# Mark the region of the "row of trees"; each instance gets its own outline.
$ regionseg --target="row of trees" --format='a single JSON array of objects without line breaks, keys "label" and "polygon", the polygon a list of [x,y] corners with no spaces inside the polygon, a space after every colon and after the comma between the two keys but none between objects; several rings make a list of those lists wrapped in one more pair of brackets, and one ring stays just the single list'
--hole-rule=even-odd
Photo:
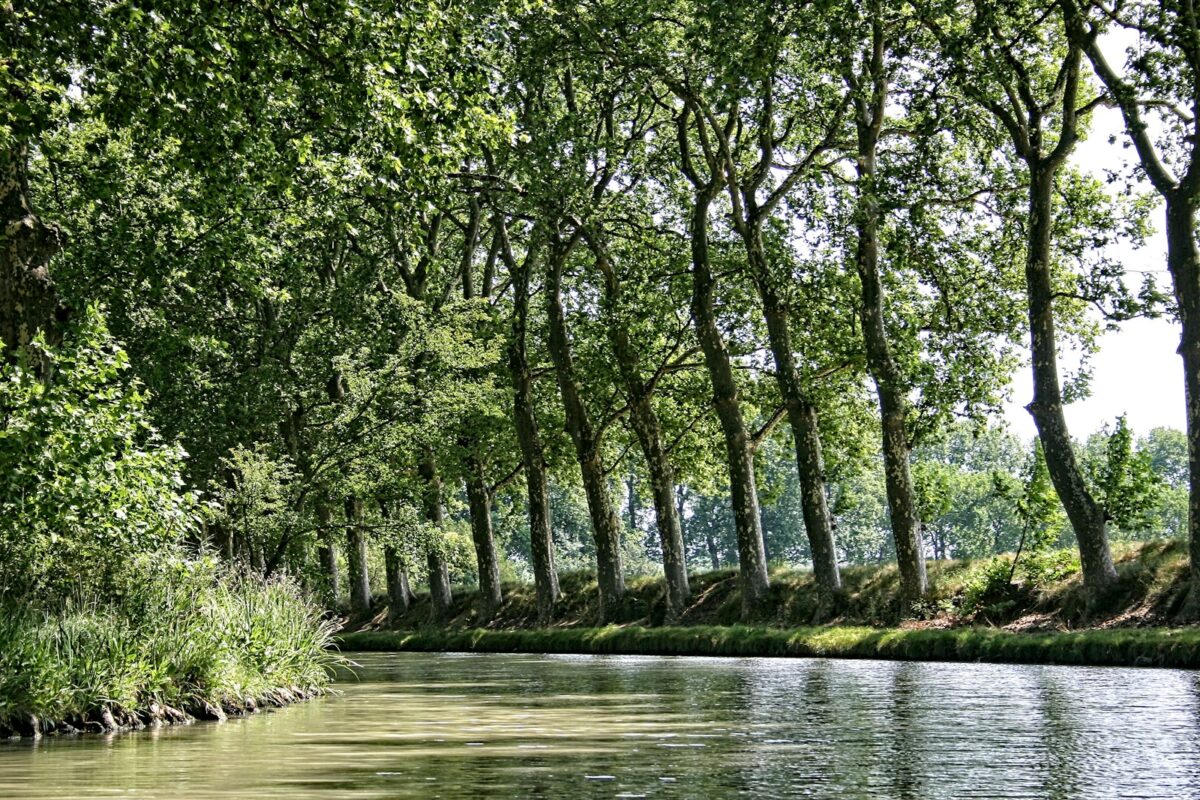
[{"label": "row of trees", "polygon": [[[336,547],[345,533],[350,599],[368,605],[368,539],[381,546],[392,608],[405,608],[419,573],[440,616],[450,608],[452,563],[473,551],[485,616],[501,602],[495,500],[521,510],[541,617],[549,619],[559,593],[550,498],[553,475],[583,487],[602,605],[610,609],[624,594],[623,533],[612,477],[634,470],[646,483],[672,610],[689,599],[679,486],[728,492],[744,608],[751,612],[769,588],[759,483],[764,450],[789,441],[808,552],[820,591],[835,604],[843,559],[830,502],[880,457],[894,551],[909,602],[925,595],[928,531],[912,453],[945,441],[959,417],[982,425],[997,408],[1028,343],[1034,381],[1033,414],[1048,475],[1077,539],[1086,584],[1098,592],[1115,579],[1107,526],[1121,511],[1079,458],[1062,410],[1083,382],[1060,375],[1059,350],[1093,341],[1097,308],[1108,321],[1167,309],[1181,321],[1187,407],[1193,581],[1200,587],[1200,269],[1196,257],[1200,32],[1189,3],[1087,2],[738,2],[438,3],[411,8],[383,2],[107,3],[8,4],[0,140],[4,240],[0,256],[0,336],[14,355],[39,331],[54,340],[72,310],[99,301],[151,396],[155,423],[190,452],[186,480],[213,499],[202,538],[263,572],[319,569],[327,585],[338,584]],[[1153,201],[1132,189],[1143,174],[1166,207],[1172,296],[1126,286],[1110,245],[1145,236]],[[1104,184],[1071,164],[1070,155],[1100,106],[1120,109],[1139,167]],[[1123,67],[1104,55],[1117,33],[1133,41]],[[445,508],[464,498],[470,530],[459,533]]]}]

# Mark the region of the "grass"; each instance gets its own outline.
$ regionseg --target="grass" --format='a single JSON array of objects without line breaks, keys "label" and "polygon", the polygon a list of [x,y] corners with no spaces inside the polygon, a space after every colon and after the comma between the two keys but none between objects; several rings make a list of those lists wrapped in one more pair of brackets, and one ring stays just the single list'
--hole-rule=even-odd
[{"label": "grass", "polygon": [[[769,595],[750,617],[743,617],[736,570],[728,569],[691,575],[692,600],[676,619],[668,619],[665,587],[660,577],[631,577],[627,582],[628,592],[608,620],[601,621],[595,577],[581,572],[560,575],[561,595],[551,627],[595,627],[605,622],[646,627],[747,624],[786,629],[828,624],[877,627],[896,626],[913,616],[943,626],[988,626],[1046,630],[1117,626],[1177,625],[1187,592],[1187,553],[1184,541],[1159,540],[1113,545],[1119,580],[1099,601],[1084,594],[1075,557],[1068,550],[1048,557],[1062,569],[1034,581],[1020,568],[1012,585],[1006,581],[1011,554],[973,560],[928,561],[931,594],[920,608],[905,607],[900,599],[898,570],[894,564],[843,567],[844,590],[836,616],[830,618],[819,597],[810,570],[773,568]],[[503,605],[493,619],[481,620],[476,612],[477,596],[473,589],[457,587],[448,628],[520,629],[537,627],[536,598],[532,584],[505,583]],[[425,594],[391,626],[405,631],[425,627],[432,613]],[[357,620],[351,627],[377,628],[387,614],[377,614],[370,620]],[[1005,579],[1000,586],[988,580],[999,572]]]},{"label": "grass", "polygon": [[1109,629],[1044,633],[1017,633],[993,628],[885,629],[857,626],[817,627],[786,629],[739,625],[653,628],[615,625],[603,627],[520,630],[394,631],[364,631],[339,634],[338,643],[345,650],[566,653],[671,655],[876,658],[906,660],[961,661],[1193,668],[1200,667],[1200,629]]},{"label": "grass", "polygon": [[181,562],[170,566],[173,576],[141,586],[115,603],[76,601],[51,609],[0,608],[0,735],[34,735],[54,731],[102,731],[196,718],[215,718],[311,696],[325,689],[336,654],[329,648],[333,627],[292,583],[225,576],[208,562]]},{"label": "grass", "polygon": [[1180,626],[1188,588],[1186,544],[1176,539],[1113,545],[1119,580],[1101,597],[1088,597],[1083,588],[1073,552],[1047,553],[1036,566],[1024,560],[1009,583],[1011,554],[976,560],[928,562],[931,589],[927,601],[915,608],[901,604],[896,565],[847,567],[842,572],[844,591],[834,617],[822,605],[809,570],[773,569],[769,595],[750,617],[743,617],[735,570],[714,571],[691,576],[692,600],[679,616],[668,620],[663,580],[644,576],[628,580],[628,592],[605,627],[599,617],[595,578],[578,572],[560,577],[563,596],[548,627],[537,626],[534,587],[522,584],[504,585],[505,603],[494,617],[484,620],[478,616],[474,591],[457,591],[449,623],[430,629],[428,597],[422,597],[386,631],[378,630],[387,616],[384,612],[350,626],[338,638],[344,649],[426,650],[865,657],[906,659],[1200,667],[1200,629]]}]

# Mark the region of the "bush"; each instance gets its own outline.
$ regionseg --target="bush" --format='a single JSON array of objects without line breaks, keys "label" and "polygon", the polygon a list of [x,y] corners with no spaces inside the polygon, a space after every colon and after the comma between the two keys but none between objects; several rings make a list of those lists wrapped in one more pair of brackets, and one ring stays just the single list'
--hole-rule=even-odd
[{"label": "bush", "polygon": [[[0,597],[49,600],[70,595],[109,595],[138,554],[156,551],[179,540],[195,522],[196,498],[181,490],[182,449],[161,442],[147,420],[144,396],[137,384],[127,378],[128,358],[108,333],[98,312],[92,308],[55,349],[37,340],[23,362],[0,365]],[[42,380],[34,363],[48,367],[49,380]]]}]

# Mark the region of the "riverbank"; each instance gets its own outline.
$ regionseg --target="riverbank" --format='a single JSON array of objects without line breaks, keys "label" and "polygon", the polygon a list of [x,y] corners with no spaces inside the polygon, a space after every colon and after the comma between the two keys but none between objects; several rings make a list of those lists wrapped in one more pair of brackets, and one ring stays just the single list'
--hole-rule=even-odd
[{"label": "riverbank", "polygon": [[175,563],[170,579],[138,584],[118,600],[38,608],[11,604],[0,608],[0,738],[35,737],[53,733],[105,733],[206,719],[219,720],[313,697],[325,691],[337,654],[330,649],[333,626],[293,583],[227,575],[207,561]]},{"label": "riverbank", "polygon": [[548,626],[538,626],[533,588],[524,584],[506,585],[504,605],[488,620],[479,615],[474,591],[458,591],[449,621],[431,627],[428,596],[419,596],[406,612],[392,616],[381,606],[373,617],[347,625],[336,641],[345,650],[387,650],[652,654],[656,655],[807,656],[1200,668],[1200,630],[1182,618],[1187,592],[1187,551],[1183,541],[1162,540],[1114,546],[1118,582],[1099,599],[1084,594],[1074,552],[1047,553],[1013,566],[1011,554],[970,561],[929,561],[930,593],[924,604],[904,607],[895,565],[849,567],[843,570],[844,591],[833,614],[821,603],[809,571],[776,568],[767,598],[749,619],[743,617],[735,570],[723,570],[692,575],[693,598],[682,612],[669,619],[662,579],[635,577],[606,625],[600,623],[595,580],[579,573],[561,577],[563,595]]},{"label": "riverbank", "polygon": [[933,661],[980,661],[1006,663],[1200,668],[1200,629],[1118,629],[1031,633],[1016,633],[993,628],[919,628],[813,627],[790,630],[737,625],[647,628],[639,626],[531,630],[367,631],[340,634],[336,639],[342,650],[367,651],[567,653],[596,654],[868,658]]},{"label": "riverbank", "polygon": [[[1186,542],[1175,539],[1113,544],[1118,580],[1101,598],[1088,597],[1083,590],[1075,552],[1061,551],[1022,557],[1014,570],[1011,554],[972,560],[927,561],[930,589],[925,602],[913,608],[901,602],[898,570],[894,564],[853,566],[842,569],[843,591],[833,612],[822,601],[808,569],[772,568],[770,591],[752,615],[744,617],[736,570],[728,569],[691,574],[692,598],[674,619],[669,616],[664,583],[660,577],[627,578],[627,592],[620,602],[610,604],[608,620],[600,620],[598,589],[593,574],[569,573],[560,576],[561,595],[547,628],[599,627],[606,623],[644,627],[758,625],[769,628],[796,629],[816,625],[893,627],[916,622],[925,627],[990,627],[1018,632],[1108,628],[1172,627],[1194,621],[1182,618],[1187,596],[1188,563]],[[449,616],[439,627],[453,630],[539,628],[534,586],[522,583],[504,583],[504,602],[491,618],[480,617],[475,588],[456,586]],[[401,613],[391,614],[380,595],[369,618],[350,620],[345,630],[418,630],[427,627],[433,613],[427,593],[422,593]]]}]

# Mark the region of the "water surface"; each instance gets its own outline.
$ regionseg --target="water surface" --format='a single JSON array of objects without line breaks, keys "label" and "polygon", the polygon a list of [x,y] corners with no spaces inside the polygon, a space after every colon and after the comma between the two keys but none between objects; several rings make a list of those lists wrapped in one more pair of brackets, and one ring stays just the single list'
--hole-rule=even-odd
[{"label": "water surface", "polygon": [[350,654],[359,665],[339,683],[339,695],[223,724],[206,723],[110,737],[54,738],[0,745],[0,797],[267,798],[696,797],[964,798],[1037,797],[1064,798],[1127,797],[1200,798],[1200,673],[1186,671],[830,660],[429,654]]}]

